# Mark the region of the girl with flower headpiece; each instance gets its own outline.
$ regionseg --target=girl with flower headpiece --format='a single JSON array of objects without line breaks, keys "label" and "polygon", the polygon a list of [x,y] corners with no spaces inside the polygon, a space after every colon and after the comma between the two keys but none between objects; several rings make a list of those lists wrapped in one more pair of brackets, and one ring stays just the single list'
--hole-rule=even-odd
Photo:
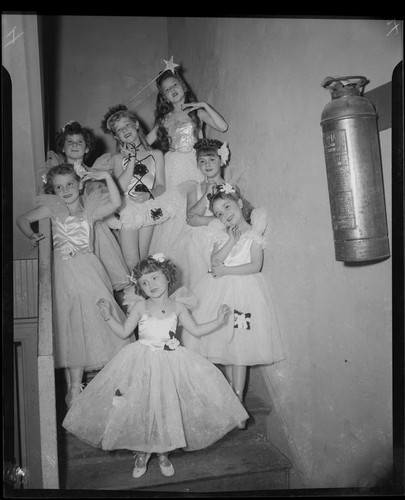
[{"label": "girl with flower headpiece", "polygon": [[105,134],[112,134],[116,142],[117,152],[112,155],[108,153],[96,160],[95,164],[99,166],[103,164],[109,165],[122,193],[122,204],[119,210],[119,221],[115,222],[119,232],[120,243],[125,260],[129,269],[133,268],[140,259],[145,258],[148,252],[155,225],[163,222],[171,216],[170,205],[168,198],[162,199],[161,196],[165,189],[164,159],[161,151],[150,147],[145,138],[136,115],[124,105],[118,105],[110,108],[104,116],[101,126]]},{"label": "girl with flower headpiece", "polygon": [[229,156],[229,149],[227,144],[215,139],[199,139],[194,146],[196,153],[197,165],[204,179],[200,181],[196,181],[187,194],[187,225],[179,237],[175,250],[182,264],[182,284],[192,290],[211,268],[209,243],[212,232],[216,230],[217,226],[222,224],[213,214],[209,208],[209,202],[207,197],[212,191],[214,187],[225,183],[224,172]]},{"label": "girl with flower headpiece", "polygon": [[223,302],[228,304],[231,309],[231,314],[225,324],[214,332],[201,338],[190,336],[184,328],[182,339],[185,346],[204,356],[214,363],[224,365],[227,379],[242,403],[246,382],[247,366],[271,364],[284,359],[284,355],[277,320],[270,293],[261,272],[264,256],[265,239],[264,234],[267,224],[267,216],[264,209],[255,209],[240,193],[239,188],[226,183],[214,188],[213,194],[208,194],[209,208],[217,219],[222,222],[211,242],[211,270],[193,290],[200,303],[193,312],[196,322],[212,318],[217,304]]},{"label": "girl with flower headpiece", "polygon": [[113,332],[125,339],[138,324],[139,340],[123,348],[86,387],[66,416],[62,424],[67,430],[86,442],[105,450],[126,449],[135,451],[133,478],[139,478],[145,474],[151,454],[156,453],[161,473],[166,476],[174,475],[174,468],[168,456],[169,452],[181,448],[188,451],[206,448],[236,427],[242,427],[249,416],[218,368],[204,358],[180,345],[176,335],[177,324],[181,323],[192,335],[201,338],[218,328],[227,320],[229,310],[226,305],[217,306],[212,321],[196,323],[186,305],[187,296],[183,297],[176,292],[169,296],[176,278],[176,266],[160,252],[141,261],[133,268],[132,279],[138,296],[125,322],[119,321],[112,316],[112,305],[107,297],[99,301],[100,313]]},{"label": "girl with flower headpiece", "polygon": [[[74,170],[81,179],[90,171],[97,170],[97,168],[91,168],[85,163],[94,148],[95,139],[92,131],[88,128],[82,126],[78,121],[71,121],[66,123],[64,127],[57,132],[55,142],[55,148],[60,160],[55,164],[66,163],[73,165]],[[128,269],[122,253],[121,248],[115,236],[107,223],[108,218],[98,221],[94,226],[94,234],[93,247],[94,253],[98,256],[105,268],[110,279],[117,300],[121,304],[123,297],[123,290],[129,284],[128,279]],[[95,189],[102,189],[107,190],[105,181],[94,181],[85,183],[85,189],[88,194]],[[43,179],[46,179],[46,171],[43,175]]]},{"label": "girl with flower headpiece", "polygon": [[[113,333],[100,317],[97,302],[100,297],[109,297],[112,313],[117,320],[123,321],[126,315],[115,301],[110,280],[103,265],[93,250],[94,226],[102,219],[112,213],[120,204],[120,196],[117,186],[109,173],[105,171],[89,171],[81,179],[69,163],[50,168],[46,175],[45,194],[40,195],[35,201],[36,207],[18,217],[16,223],[19,229],[29,238],[34,248],[44,236],[33,231],[30,224],[49,217],[52,223],[53,247],[53,312],[55,328],[55,368],[65,368],[67,387],[66,403],[69,407],[83,389],[82,383],[84,371],[100,369],[125,345],[131,341],[130,337],[123,339]],[[91,181],[106,183],[106,192],[99,189],[81,194],[81,185]]]},{"label": "girl with flower headpiece", "polygon": [[151,132],[147,135],[147,139],[150,144],[154,144],[165,153],[166,191],[172,194],[176,201],[175,216],[157,229],[153,235],[150,250],[154,252],[164,251],[181,269],[182,263],[176,251],[175,247],[181,233],[186,226],[186,195],[189,188],[194,184],[189,181],[205,180],[196,163],[196,152],[193,146],[199,138],[203,137],[203,127],[207,125],[217,131],[226,132],[228,125],[218,112],[205,102],[198,102],[188,86],[176,70],[165,70],[157,79],[158,94],[155,113],[155,124]]}]

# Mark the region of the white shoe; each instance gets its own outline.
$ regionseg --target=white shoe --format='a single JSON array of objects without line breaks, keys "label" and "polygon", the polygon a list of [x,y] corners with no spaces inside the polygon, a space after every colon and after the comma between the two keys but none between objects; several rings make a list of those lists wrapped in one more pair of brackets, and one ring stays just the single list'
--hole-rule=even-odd
[{"label": "white shoe", "polygon": [[[172,464],[168,458],[167,455],[158,455],[159,466],[162,474],[167,477],[169,477],[173,476],[175,472]],[[165,458],[168,463],[169,464],[164,464],[163,461]]]},{"label": "white shoe", "polygon": [[[151,453],[145,453],[143,454],[136,454],[135,459],[135,466],[133,470],[132,476],[135,478],[139,478],[145,474],[147,470],[147,465],[151,455]],[[139,462],[143,463],[143,465],[139,465]]]}]

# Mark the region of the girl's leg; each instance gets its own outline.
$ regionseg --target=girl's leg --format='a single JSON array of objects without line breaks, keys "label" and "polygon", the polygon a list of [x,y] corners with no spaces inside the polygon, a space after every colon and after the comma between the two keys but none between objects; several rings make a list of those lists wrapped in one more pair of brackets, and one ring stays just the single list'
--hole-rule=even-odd
[{"label": "girl's leg", "polygon": [[73,400],[78,397],[78,395],[82,392],[83,388],[82,380],[83,380],[84,368],[71,368],[65,370],[65,373],[68,387],[68,391],[66,396],[65,401],[69,409],[72,404]]},{"label": "girl's leg", "polygon": [[233,389],[233,365],[225,365],[225,373],[226,379],[227,379],[229,383],[232,387]]},{"label": "girl's leg", "polygon": [[[235,393],[242,404],[243,404],[243,400],[246,381],[247,366],[233,365],[233,388]],[[244,430],[246,427],[246,421],[237,426],[239,429]]]},{"label": "girl's leg", "polygon": [[140,259],[139,250],[139,229],[133,229],[129,227],[123,226],[120,230],[120,238],[121,248],[123,255],[125,261],[130,271],[132,271],[133,267],[137,264]]},{"label": "girl's leg", "polygon": [[64,370],[66,383],[67,389],[69,391],[71,387],[71,379],[70,370],[69,368],[65,368]]},{"label": "girl's leg", "polygon": [[148,254],[151,241],[153,234],[154,228],[155,226],[151,225],[153,226],[142,227],[144,228],[139,229],[139,255],[140,259],[144,259],[146,258]]},{"label": "girl's leg", "polygon": [[233,375],[233,388],[241,403],[243,403],[243,398],[246,381],[247,367],[240,365],[233,365],[233,371],[232,369]]}]

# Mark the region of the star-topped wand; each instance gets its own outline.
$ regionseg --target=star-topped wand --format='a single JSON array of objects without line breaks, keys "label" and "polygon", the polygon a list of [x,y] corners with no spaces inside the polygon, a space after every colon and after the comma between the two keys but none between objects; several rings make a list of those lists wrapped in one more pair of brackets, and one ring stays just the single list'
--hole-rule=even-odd
[{"label": "star-topped wand", "polygon": [[[173,62],[173,54],[170,59],[171,60],[163,60],[166,65],[164,69],[164,71],[168,71],[169,69],[173,74],[174,75],[175,74],[174,69],[180,65]],[[143,88],[136,94],[130,98],[127,102],[129,102],[134,99],[154,82],[155,82],[160,75],[160,74],[153,79]]]}]

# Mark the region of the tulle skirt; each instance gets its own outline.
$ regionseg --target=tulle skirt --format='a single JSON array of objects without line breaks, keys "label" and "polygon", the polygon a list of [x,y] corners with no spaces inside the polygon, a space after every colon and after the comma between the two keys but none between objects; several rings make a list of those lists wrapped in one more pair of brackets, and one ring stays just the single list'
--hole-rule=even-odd
[{"label": "tulle skirt", "polygon": [[62,425],[70,432],[90,444],[107,450],[120,449],[161,453],[176,449],[195,450],[207,447],[247,419],[248,415],[219,369],[207,360],[181,346],[172,351],[154,350],[138,341],[123,348],[117,355],[90,383],[75,401],[65,418]]},{"label": "tulle skirt", "polygon": [[272,364],[285,358],[279,327],[270,292],[261,273],[257,273],[249,275],[227,275],[215,280],[210,274],[193,290],[199,301],[197,308],[192,312],[197,323],[206,322],[217,317],[218,307],[222,304],[227,304],[232,312],[225,325],[211,333],[199,338],[193,336],[183,329],[181,340],[184,345],[213,362],[225,365],[229,364],[250,366],[264,364]]},{"label": "tulle skirt", "polygon": [[119,244],[106,222],[102,221],[97,221],[94,227],[94,239],[93,244],[94,248],[94,252],[99,258],[105,268],[112,285],[113,290],[120,290],[129,284],[128,276],[129,272],[126,264]]},{"label": "tulle skirt", "polygon": [[74,257],[65,260],[61,258],[59,251],[54,251],[54,293],[53,314],[55,330],[55,367],[82,368],[92,370],[101,369],[123,347],[133,339],[121,339],[110,329],[102,317],[97,302],[99,298],[107,298],[112,305],[114,317],[121,322],[125,322],[126,316],[115,301],[112,292],[112,287],[106,271],[98,258],[92,253],[76,253]]},{"label": "tulle skirt", "polygon": [[173,204],[174,212],[170,219],[155,228],[150,247],[150,253],[154,253],[163,252],[167,257],[172,259],[181,271],[182,264],[177,245],[180,239],[182,233],[187,226],[186,218],[187,192],[196,180],[202,180],[203,176],[197,167],[195,152],[194,150],[190,152],[166,152],[165,157],[166,191],[162,196],[163,198],[168,197]]}]

